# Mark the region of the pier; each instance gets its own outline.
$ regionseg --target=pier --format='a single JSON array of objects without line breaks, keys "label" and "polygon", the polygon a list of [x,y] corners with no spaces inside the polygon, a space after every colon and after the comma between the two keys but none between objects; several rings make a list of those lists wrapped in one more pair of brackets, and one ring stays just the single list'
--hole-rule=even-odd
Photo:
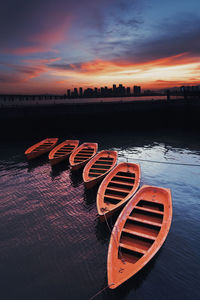
[{"label": "pier", "polygon": [[[92,131],[101,128],[126,128],[128,125],[134,128],[138,128],[153,126],[157,127],[162,126],[172,126],[177,125],[192,126],[196,126],[199,120],[200,104],[200,97],[172,97],[168,100],[166,96],[160,97],[152,97],[145,98],[139,97],[137,99],[125,98],[112,98],[84,99],[62,99],[56,99],[44,102],[45,100],[39,104],[35,104],[27,103],[27,105],[3,105],[1,100],[0,115],[0,121],[2,129],[6,125],[6,135],[17,132],[18,134],[35,130],[42,132],[46,127],[59,131],[59,128],[68,128],[82,130],[89,127]],[[4,130],[0,135],[5,135]]]}]

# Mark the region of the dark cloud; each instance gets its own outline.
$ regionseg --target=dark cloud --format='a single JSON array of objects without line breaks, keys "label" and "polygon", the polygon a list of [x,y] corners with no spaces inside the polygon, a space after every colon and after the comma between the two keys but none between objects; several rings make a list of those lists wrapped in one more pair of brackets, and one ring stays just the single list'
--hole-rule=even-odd
[{"label": "dark cloud", "polygon": [[23,78],[18,76],[14,74],[10,74],[0,73],[0,83],[5,84],[22,83],[24,81]]},{"label": "dark cloud", "polygon": [[[69,19],[72,26],[69,26],[71,31],[71,36],[83,30],[90,32],[94,31],[103,33],[106,29],[108,21],[113,18],[119,20],[119,24],[123,25],[123,16],[120,21],[120,15],[122,11],[121,5],[124,10],[128,10],[134,3],[138,3],[138,0],[129,0],[125,1],[117,0],[97,0],[93,1],[89,0],[42,0],[44,1],[36,0],[8,0],[1,3],[0,16],[0,38],[1,42],[0,49],[8,50],[13,48],[34,47],[39,51],[43,51],[42,45],[47,47],[50,39],[42,40],[42,38],[38,41],[35,37],[39,36],[50,35],[52,32],[57,34],[59,32],[59,28],[62,28],[62,33],[67,38],[69,34],[69,29],[66,24]],[[136,26],[137,20],[135,20],[129,16],[127,26]],[[64,31],[66,25],[66,33]]]},{"label": "dark cloud", "polygon": [[20,83],[25,82],[31,79],[32,78],[38,77],[38,76],[46,71],[46,68],[44,64],[43,64],[36,66],[17,65],[15,64],[3,64],[1,63],[0,65],[4,67],[3,68],[6,70],[4,72],[0,72],[0,82],[3,83]]},{"label": "dark cloud", "polygon": [[48,67],[52,69],[59,70],[71,70],[69,71],[77,70],[81,69],[82,64],[81,62],[79,63],[73,63],[69,64],[63,63],[57,63],[47,64]]},{"label": "dark cloud", "polygon": [[[178,23],[168,24],[170,23],[163,24],[163,30],[149,38],[142,39],[141,37],[131,40],[126,42],[118,40],[118,42],[115,41],[115,47],[121,47],[120,59],[135,63],[139,63],[146,62],[167,57],[174,56],[183,53],[188,53],[189,56],[200,56],[200,19],[193,18],[188,21],[186,27],[185,21]],[[111,41],[110,45],[114,45]],[[108,45],[108,43],[106,43],[106,48]]]},{"label": "dark cloud", "polygon": [[80,0],[59,0],[55,1],[51,0],[42,0],[44,1],[36,0],[9,0],[1,3],[0,16],[0,33],[1,47],[11,47],[23,45],[25,44],[30,45],[30,36],[43,32],[48,32],[65,24],[66,19],[72,17],[75,22],[81,20],[86,22],[90,21],[93,26],[100,26],[99,24],[103,22],[103,8],[106,3],[108,4],[114,0],[91,1],[87,0],[82,1]]}]

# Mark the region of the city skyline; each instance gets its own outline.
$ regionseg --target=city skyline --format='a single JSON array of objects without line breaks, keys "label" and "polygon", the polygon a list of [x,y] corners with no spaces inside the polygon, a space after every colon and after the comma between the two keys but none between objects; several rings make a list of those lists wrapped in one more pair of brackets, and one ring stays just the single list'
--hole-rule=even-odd
[{"label": "city skyline", "polygon": [[68,89],[67,92],[67,97],[70,98],[88,98],[95,97],[93,98],[102,97],[121,97],[140,96],[141,94],[141,87],[139,86],[134,85],[133,88],[124,86],[120,83],[118,87],[116,84],[113,84],[112,87],[105,86],[103,87],[88,88],[84,89],[81,87],[77,88],[76,86],[74,89]]},{"label": "city skyline", "polygon": [[22,93],[27,94],[49,93],[64,94],[67,89],[80,86],[84,89],[100,86],[112,86],[113,81],[117,85],[122,83],[127,86],[137,85],[145,89],[163,89],[178,86],[200,85],[200,41],[199,37],[200,27],[200,3],[195,0],[188,1],[170,0],[164,3],[154,0],[149,4],[147,0],[98,0],[70,1],[66,0],[50,1],[21,1],[13,0],[2,3],[0,14],[0,94]]}]

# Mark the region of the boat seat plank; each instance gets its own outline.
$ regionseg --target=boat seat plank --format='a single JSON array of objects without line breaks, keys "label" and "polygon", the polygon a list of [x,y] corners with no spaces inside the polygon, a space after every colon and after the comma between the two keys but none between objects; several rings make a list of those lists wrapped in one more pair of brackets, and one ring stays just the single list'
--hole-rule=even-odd
[{"label": "boat seat plank", "polygon": [[109,168],[105,169],[106,168],[94,168],[94,166],[92,166],[89,171],[89,172],[94,171],[105,171],[105,172],[109,170]]},{"label": "boat seat plank", "polygon": [[106,191],[109,190],[114,191],[125,192],[129,193],[131,191],[129,189],[125,188],[115,187],[111,187],[107,186]]},{"label": "boat seat plank", "polygon": [[110,183],[114,183],[123,185],[132,186],[135,184],[133,183],[129,183],[115,180],[112,179],[110,182]]},{"label": "boat seat plank", "polygon": [[69,149],[64,150],[62,149],[63,150],[58,150],[54,153],[61,153],[64,152],[62,153],[70,152],[73,150]]},{"label": "boat seat plank", "polygon": [[104,173],[90,172],[89,172],[88,176],[92,175],[93,174],[97,174],[99,176],[103,175]]},{"label": "boat seat plank", "polygon": [[72,148],[61,148],[56,151],[72,151],[74,149]]},{"label": "boat seat plank", "polygon": [[108,165],[109,165],[113,163],[113,161],[111,161],[101,160],[100,162],[99,158],[96,162],[97,163],[101,165],[103,164]]},{"label": "boat seat plank", "polygon": [[87,159],[78,159],[74,160],[74,163],[77,163],[85,161]]},{"label": "boat seat plank", "polygon": [[80,152],[84,152],[93,153],[95,151],[93,149],[89,150],[91,149],[80,149],[79,153]]},{"label": "boat seat plank", "polygon": [[55,152],[54,156],[55,155],[59,155],[71,153],[71,151],[63,151],[61,152]]},{"label": "boat seat plank", "polygon": [[111,167],[112,165],[113,164],[109,165],[103,165],[94,163],[92,166],[92,167],[97,168],[106,168],[107,169]]},{"label": "boat seat plank", "polygon": [[124,248],[130,250],[134,252],[139,252],[137,253],[145,254],[146,252],[146,251],[140,248],[132,246],[133,245],[122,243],[121,243],[118,245],[122,248]]},{"label": "boat seat plank", "polygon": [[71,150],[66,150],[68,151],[56,151],[55,154],[60,154],[71,153]]},{"label": "boat seat plank", "polygon": [[95,164],[93,165],[98,166],[103,166],[108,167],[112,165],[112,163],[102,164],[104,163],[95,162]]},{"label": "boat seat plank", "polygon": [[129,176],[124,176],[115,174],[115,177],[119,178],[128,179],[133,179],[134,181],[135,177]]},{"label": "boat seat plank", "polygon": [[123,227],[122,232],[127,232],[127,233],[141,237],[142,237],[152,240],[156,240],[156,237],[152,235],[136,231],[125,228],[124,229]]},{"label": "boat seat plank", "polygon": [[142,211],[144,211],[151,212],[156,214],[163,215],[164,213],[164,212],[149,208],[142,207],[137,205],[137,206],[134,207]]},{"label": "boat seat plank", "polygon": [[83,157],[85,158],[81,157],[79,158],[74,158],[74,161],[83,161],[88,160],[88,157]]},{"label": "boat seat plank", "polygon": [[139,217],[135,217],[129,216],[128,219],[134,221],[136,221],[147,224],[160,227],[162,226],[162,223],[159,223],[154,221],[150,221],[146,219]]},{"label": "boat seat plank", "polygon": [[83,157],[87,158],[92,156],[90,155],[80,155],[78,154],[74,157],[77,158],[85,158]]},{"label": "boat seat plank", "polygon": [[95,178],[100,176],[102,174],[97,173],[99,174],[96,173],[92,173],[94,174],[89,174],[89,177],[95,177]]},{"label": "boat seat plank", "polygon": [[106,199],[107,198],[115,199],[120,201],[124,199],[124,196],[120,197],[121,196],[111,195],[105,195]]}]

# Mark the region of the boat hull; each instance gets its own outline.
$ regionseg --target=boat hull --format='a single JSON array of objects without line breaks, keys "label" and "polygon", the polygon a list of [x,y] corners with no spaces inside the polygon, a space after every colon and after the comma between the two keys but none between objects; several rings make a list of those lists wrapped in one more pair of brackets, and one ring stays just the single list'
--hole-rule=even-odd
[{"label": "boat hull", "polygon": [[77,170],[78,170],[84,167],[93,156],[97,154],[96,153],[98,149],[98,144],[96,143],[84,143],[81,145],[71,154],[69,158],[69,162],[71,166],[72,171]]},{"label": "boat hull", "polygon": [[137,190],[139,186],[141,173],[139,164],[129,163],[120,163],[114,168],[110,172],[104,179],[99,187],[97,195],[97,210],[101,221],[105,221],[105,218],[109,218],[116,212],[121,209],[134,194]]},{"label": "boat hull", "polygon": [[102,150],[102,151],[95,155],[86,165],[83,171],[83,180],[85,185],[88,189],[93,187],[94,186],[98,183],[102,181],[105,176],[113,169],[117,162],[117,155],[118,157],[117,151],[109,150]]},{"label": "boat hull", "polygon": [[158,251],[163,244],[168,234],[171,225],[172,215],[172,207],[171,194],[169,189],[149,186],[143,186],[130,200],[124,208],[118,218],[112,232],[109,245],[107,262],[108,284],[111,289],[115,289],[142,269],[153,257]]},{"label": "boat hull", "polygon": [[[52,167],[53,166],[54,166],[67,159],[68,159],[71,154],[75,151],[78,146],[79,142],[78,140],[66,140],[54,148],[49,154],[49,161]],[[69,151],[69,147],[71,148]]]},{"label": "boat hull", "polygon": [[35,144],[30,147],[25,151],[25,155],[27,159],[27,160],[31,160],[49,152],[54,148],[57,143],[58,139],[59,138],[47,138]]}]

